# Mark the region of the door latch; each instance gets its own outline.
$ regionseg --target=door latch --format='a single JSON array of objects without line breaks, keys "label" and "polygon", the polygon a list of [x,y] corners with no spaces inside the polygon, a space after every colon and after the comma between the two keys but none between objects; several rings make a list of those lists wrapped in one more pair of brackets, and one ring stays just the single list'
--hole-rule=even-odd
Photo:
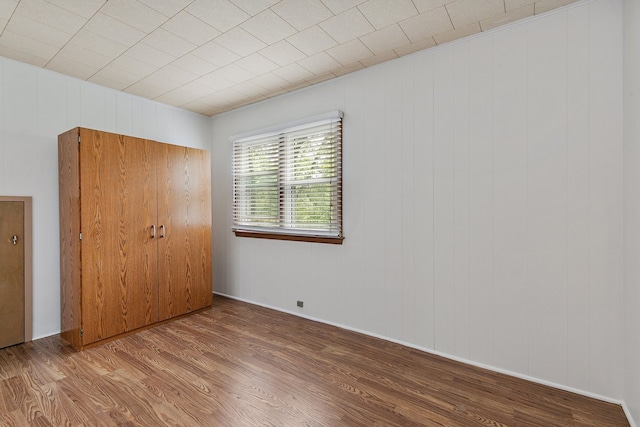
[{"label": "door latch", "polygon": [[11,241],[12,239],[13,245],[17,245],[18,237],[15,235],[13,235]]}]

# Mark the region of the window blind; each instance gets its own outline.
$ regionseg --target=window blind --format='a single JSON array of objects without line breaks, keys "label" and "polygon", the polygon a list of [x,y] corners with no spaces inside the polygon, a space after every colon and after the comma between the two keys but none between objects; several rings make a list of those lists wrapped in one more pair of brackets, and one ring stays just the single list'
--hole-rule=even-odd
[{"label": "window blind", "polygon": [[328,116],[237,139],[233,143],[233,191],[234,197],[233,230],[252,232],[342,238],[342,112],[335,112]]}]

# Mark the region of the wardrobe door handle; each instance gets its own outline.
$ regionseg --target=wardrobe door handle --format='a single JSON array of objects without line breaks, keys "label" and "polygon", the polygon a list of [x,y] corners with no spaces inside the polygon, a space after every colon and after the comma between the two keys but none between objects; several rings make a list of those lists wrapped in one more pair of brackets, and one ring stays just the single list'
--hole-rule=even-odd
[{"label": "wardrobe door handle", "polygon": [[164,238],[165,236],[165,227],[164,225],[160,225],[160,238]]},{"label": "wardrobe door handle", "polygon": [[155,238],[156,234],[156,229],[155,225],[152,225],[151,228],[151,238]]}]

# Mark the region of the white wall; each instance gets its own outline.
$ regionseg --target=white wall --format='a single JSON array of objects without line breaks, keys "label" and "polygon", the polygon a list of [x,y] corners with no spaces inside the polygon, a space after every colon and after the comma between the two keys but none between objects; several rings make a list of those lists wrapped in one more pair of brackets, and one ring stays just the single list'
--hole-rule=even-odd
[{"label": "white wall", "polygon": [[640,3],[636,0],[625,0],[624,7],[624,162],[624,200],[625,260],[624,296],[625,306],[625,392],[624,399],[635,421],[636,425],[640,425],[640,123]]},{"label": "white wall", "polygon": [[[218,292],[357,329],[539,379],[617,399],[623,398],[623,207],[622,78],[622,1],[598,0],[578,4],[498,30],[407,57],[213,118],[214,289]],[[342,246],[233,237],[231,230],[231,145],[228,136],[335,109],[344,110],[344,225],[346,238]],[[304,309],[295,308],[298,299],[304,300]]]},{"label": "white wall", "polygon": [[210,122],[209,118],[102,87],[73,78],[0,57],[0,195],[29,196],[33,197],[33,250],[34,261],[33,282],[33,339],[60,332],[59,231],[58,204],[57,135],[74,127],[79,126],[143,137],[176,144],[208,149],[210,145]]}]

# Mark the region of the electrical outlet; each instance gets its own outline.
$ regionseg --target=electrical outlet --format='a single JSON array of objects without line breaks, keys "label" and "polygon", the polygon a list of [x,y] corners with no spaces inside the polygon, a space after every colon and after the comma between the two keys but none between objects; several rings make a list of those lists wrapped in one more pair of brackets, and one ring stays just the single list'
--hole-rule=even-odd
[{"label": "electrical outlet", "polygon": [[304,305],[303,301],[298,300],[297,302],[297,306],[299,307],[303,307],[303,303]]}]

